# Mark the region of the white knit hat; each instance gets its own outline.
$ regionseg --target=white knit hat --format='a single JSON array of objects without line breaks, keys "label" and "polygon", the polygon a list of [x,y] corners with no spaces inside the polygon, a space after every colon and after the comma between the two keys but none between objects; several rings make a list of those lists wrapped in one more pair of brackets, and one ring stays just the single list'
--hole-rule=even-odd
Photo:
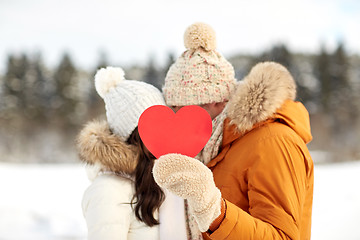
[{"label": "white knit hat", "polygon": [[165,105],[163,96],[157,88],[149,84],[134,80],[125,80],[124,76],[124,72],[121,68],[109,67],[98,70],[95,76],[95,87],[98,93],[103,99],[105,103],[106,113],[108,123],[111,130],[116,134],[127,139],[137,126],[140,115],[149,107],[156,105]]},{"label": "white knit hat", "polygon": [[202,23],[196,23],[189,26],[186,30],[184,36],[184,44],[187,50],[182,54],[170,68],[166,76],[163,91],[166,103],[172,106],[199,105],[214,102],[222,102],[229,99],[231,93],[235,87],[236,81],[233,67],[220,53],[216,51],[216,39],[214,30],[209,25]]}]

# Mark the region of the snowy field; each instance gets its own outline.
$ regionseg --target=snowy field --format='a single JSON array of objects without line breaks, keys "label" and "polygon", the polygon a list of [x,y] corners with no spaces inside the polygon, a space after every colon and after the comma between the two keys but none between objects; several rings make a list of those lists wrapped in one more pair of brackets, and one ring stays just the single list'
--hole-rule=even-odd
[{"label": "snowy field", "polygon": [[[82,194],[89,183],[81,165],[28,165],[0,163],[0,240],[73,240],[86,239],[86,227],[82,215],[80,205]],[[360,161],[356,162],[315,166],[315,186],[314,195],[312,240],[337,240],[341,239],[352,240],[360,240]]]}]

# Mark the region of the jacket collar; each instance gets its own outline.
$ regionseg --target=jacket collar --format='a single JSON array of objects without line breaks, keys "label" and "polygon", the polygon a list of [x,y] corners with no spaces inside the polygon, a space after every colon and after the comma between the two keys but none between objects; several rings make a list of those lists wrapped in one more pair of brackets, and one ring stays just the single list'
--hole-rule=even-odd
[{"label": "jacket collar", "polygon": [[138,155],[134,146],[127,144],[125,140],[111,132],[106,121],[91,121],[81,131],[77,138],[77,147],[80,160],[90,165],[100,166],[98,171],[109,171],[117,173],[133,174],[138,161]]},{"label": "jacket collar", "polygon": [[226,153],[229,149],[231,143],[253,129],[261,126],[267,123],[277,121],[287,125],[295,131],[303,140],[306,143],[310,142],[312,138],[310,128],[309,114],[304,106],[299,102],[294,101],[296,94],[296,87],[295,82],[290,73],[284,67],[279,64],[271,62],[266,62],[255,65],[245,79],[239,82],[227,105],[227,118],[224,123],[222,150],[217,157],[212,160],[208,165],[210,167],[215,166],[217,162],[221,161]]},{"label": "jacket collar", "polygon": [[245,80],[239,82],[235,91],[232,95],[228,103],[228,109],[227,114],[230,121],[230,125],[236,125],[236,131],[243,134],[253,128],[257,124],[262,122],[272,117],[276,112],[284,103],[287,100],[294,100],[296,95],[296,87],[295,82],[291,75],[286,68],[279,64],[272,62],[263,62],[254,66],[250,72],[244,79]]}]

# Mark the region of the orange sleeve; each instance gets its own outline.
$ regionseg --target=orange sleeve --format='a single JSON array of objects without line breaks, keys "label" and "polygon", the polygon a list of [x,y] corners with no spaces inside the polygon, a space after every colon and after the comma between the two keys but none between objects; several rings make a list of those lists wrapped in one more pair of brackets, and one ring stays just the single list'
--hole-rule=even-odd
[{"label": "orange sleeve", "polygon": [[[226,200],[226,212],[225,217],[218,227],[213,233],[207,232],[205,239],[226,239],[230,240],[247,239],[290,239],[286,234],[267,223],[253,217],[227,200]],[[253,232],[248,230],[253,229]]]},{"label": "orange sleeve", "polygon": [[258,149],[256,149],[256,155],[251,159],[256,159],[256,164],[248,172],[248,179],[249,189],[248,193],[249,201],[249,213],[243,210],[237,206],[226,200],[226,209],[224,217],[219,226],[212,232],[207,232],[208,239],[224,239],[228,240],[237,239],[272,240],[297,240],[301,239],[299,226],[301,219],[302,209],[306,196],[306,186],[307,178],[303,159],[297,148],[290,144],[284,146],[282,139],[274,138],[269,138],[259,141]]}]

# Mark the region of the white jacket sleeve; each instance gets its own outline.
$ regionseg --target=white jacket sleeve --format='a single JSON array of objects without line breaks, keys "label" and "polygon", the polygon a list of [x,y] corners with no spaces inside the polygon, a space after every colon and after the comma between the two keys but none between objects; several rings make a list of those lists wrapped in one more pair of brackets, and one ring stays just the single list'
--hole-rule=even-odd
[{"label": "white jacket sleeve", "polygon": [[84,194],[82,204],[83,213],[87,224],[88,232],[88,240],[96,240],[105,239],[110,240],[127,239],[131,221],[132,211],[130,202],[132,197],[132,181],[120,180],[116,176],[102,175],[97,177]]}]

